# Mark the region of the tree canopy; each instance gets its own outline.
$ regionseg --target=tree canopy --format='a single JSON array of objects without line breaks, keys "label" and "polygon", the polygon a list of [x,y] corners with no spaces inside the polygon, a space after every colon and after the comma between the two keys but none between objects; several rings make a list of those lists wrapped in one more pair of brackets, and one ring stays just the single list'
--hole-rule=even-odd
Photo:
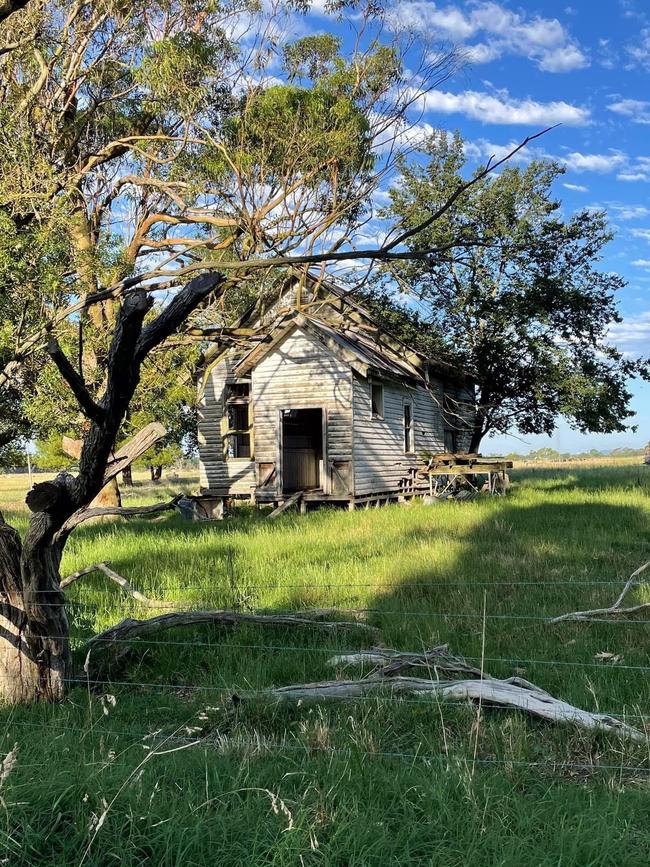
[{"label": "tree canopy", "polygon": [[44,409],[31,399],[31,414],[21,405],[20,394],[43,395],[43,354],[49,333],[57,333],[89,385],[101,388],[117,299],[141,285],[173,293],[194,269],[227,269],[228,279],[192,316],[192,327],[227,320],[264,290],[265,279],[249,263],[337,251],[350,244],[371,214],[371,195],[391,166],[414,99],[403,55],[419,56],[420,94],[451,74],[459,59],[453,50],[428,58],[428,45],[415,49],[412,38],[384,33],[382,7],[374,2],[329,2],[325,13],[353,16],[357,37],[351,49],[326,34],[291,40],[287,34],[289,15],[309,9],[309,2],[260,4],[257,0],[75,0],[71,3],[50,1],[3,4],[0,25],[0,281],[4,288],[0,337],[1,438],[14,442],[33,425],[43,434]]},{"label": "tree canopy", "polygon": [[[603,248],[612,237],[604,213],[586,210],[564,217],[553,194],[553,183],[564,170],[553,162],[534,160],[525,166],[508,166],[466,189],[451,208],[424,230],[418,230],[404,242],[414,254],[434,249],[439,253],[392,263],[383,268],[382,281],[399,287],[417,299],[431,330],[442,338],[447,359],[459,364],[475,379],[477,419],[471,449],[476,450],[485,434],[516,429],[525,434],[552,433],[560,416],[580,431],[608,432],[625,430],[630,416],[628,378],[646,367],[624,356],[608,342],[608,328],[620,319],[615,295],[625,284],[618,275],[597,269]],[[400,160],[399,180],[391,188],[387,217],[399,219],[406,228],[418,226],[464,184],[465,157],[461,137],[438,134],[429,139],[425,163]]]}]

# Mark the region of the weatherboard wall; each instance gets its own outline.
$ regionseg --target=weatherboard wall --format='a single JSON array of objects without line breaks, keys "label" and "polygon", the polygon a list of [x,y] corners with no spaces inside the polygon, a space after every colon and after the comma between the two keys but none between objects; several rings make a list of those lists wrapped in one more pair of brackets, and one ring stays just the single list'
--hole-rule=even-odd
[{"label": "weatherboard wall", "polygon": [[255,460],[261,463],[277,463],[280,459],[280,412],[285,409],[323,408],[326,430],[325,473],[329,481],[329,461],[352,461],[352,372],[349,366],[338,359],[319,342],[298,328],[293,332],[255,367],[252,373],[252,391],[254,418]]},{"label": "weatherboard wall", "polygon": [[235,359],[226,357],[213,367],[209,372],[199,397],[198,416],[198,439],[200,463],[200,487],[202,491],[227,492],[233,495],[252,495],[255,485],[255,461],[243,458],[225,458],[223,433],[225,412],[225,388],[227,383],[237,381],[233,371]]}]

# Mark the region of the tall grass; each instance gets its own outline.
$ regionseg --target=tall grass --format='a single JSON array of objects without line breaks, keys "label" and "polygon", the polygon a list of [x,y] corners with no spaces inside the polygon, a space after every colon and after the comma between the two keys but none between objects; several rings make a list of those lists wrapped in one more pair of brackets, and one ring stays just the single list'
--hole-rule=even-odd
[{"label": "tall grass", "polygon": [[[552,726],[500,709],[439,706],[424,701],[370,700],[321,708],[233,703],[231,696],[246,689],[335,677],[325,663],[336,651],[364,645],[363,636],[249,627],[233,631],[207,627],[164,634],[140,645],[127,667],[99,691],[80,684],[62,705],[0,710],[5,754],[18,741],[18,761],[0,790],[5,805],[0,840],[10,864],[78,864],[91,840],[85,864],[454,865],[574,865],[648,864],[648,749],[612,737]],[[519,470],[509,497],[349,512],[327,510],[270,521],[248,508],[215,525],[188,523],[175,516],[81,527],[71,538],[64,558],[63,573],[105,559],[141,591],[170,605],[283,611],[309,607],[364,608],[386,646],[415,650],[448,641],[452,651],[477,659],[485,642],[486,669],[496,675],[522,674],[551,692],[586,708],[616,713],[639,727],[649,723],[650,626],[646,623],[548,624],[548,616],[611,603],[625,578],[649,555],[650,473],[639,466]],[[148,614],[98,575],[70,587],[71,627],[79,668],[86,638],[124,617]],[[24,479],[0,478],[1,508],[24,526]],[[132,502],[167,498],[165,489],[139,486]],[[636,600],[650,599],[639,587]]]}]

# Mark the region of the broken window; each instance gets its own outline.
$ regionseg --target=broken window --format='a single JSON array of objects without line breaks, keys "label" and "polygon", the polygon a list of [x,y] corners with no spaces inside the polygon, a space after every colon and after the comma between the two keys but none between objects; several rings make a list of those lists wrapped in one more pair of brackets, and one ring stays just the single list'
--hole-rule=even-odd
[{"label": "broken window", "polygon": [[371,382],[371,410],[373,418],[384,418],[384,388],[382,383]]},{"label": "broken window", "polygon": [[226,409],[227,433],[225,439],[225,458],[252,458],[251,441],[250,382],[236,382],[227,384],[226,389]]},{"label": "broken window", "polygon": [[412,404],[404,404],[404,449],[405,453],[411,453],[414,451],[413,444]]},{"label": "broken window", "polygon": [[444,446],[445,452],[449,453],[454,454],[458,451],[457,444],[457,434],[455,430],[448,428],[444,429]]}]

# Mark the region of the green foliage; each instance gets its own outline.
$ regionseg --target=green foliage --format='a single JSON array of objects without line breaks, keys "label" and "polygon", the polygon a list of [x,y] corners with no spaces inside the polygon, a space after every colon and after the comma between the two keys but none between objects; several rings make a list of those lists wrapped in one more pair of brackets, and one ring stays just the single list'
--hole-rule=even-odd
[{"label": "green foliage", "polygon": [[[50,431],[46,438],[36,439],[36,452],[33,459],[34,466],[45,471],[59,471],[73,467],[76,461],[64,452],[62,446],[62,434],[55,429]],[[75,431],[69,431],[74,439]]]},{"label": "green foliage", "polygon": [[[327,242],[329,232],[352,232],[359,226],[379,177],[372,142],[378,126],[399,120],[405,108],[398,95],[403,72],[398,41],[382,42],[382,8],[373,2],[326,2],[326,12],[362,14],[368,38],[351,48],[329,35],[310,36],[288,44],[277,37],[292,10],[307,12],[310,2],[263,4],[256,0],[112,0],[63,4],[57,1],[35,4],[0,24],[0,283],[0,388],[11,388],[0,423],[14,428],[12,438],[20,438],[30,424],[41,439],[53,432],[83,435],[85,421],[43,354],[44,333],[23,352],[22,340],[48,326],[68,304],[145,270],[173,251],[170,267],[200,258],[212,260],[280,255]],[[57,338],[95,395],[104,387],[108,343],[116,312],[113,301],[55,324]],[[170,377],[179,375],[176,362],[169,362],[166,399],[157,383],[145,377],[152,394],[134,409],[124,429],[157,411],[174,432],[164,447],[188,443],[191,400],[173,393]],[[195,314],[201,325],[224,321],[252,302],[264,299],[269,276],[239,272],[223,287],[224,301]],[[267,84],[271,60],[284,58],[286,83]],[[1,377],[11,367],[11,386]]]},{"label": "green foliage", "polygon": [[[435,223],[406,241],[410,251],[443,250],[418,261],[404,261],[390,267],[429,310],[431,328],[439,333],[467,371],[476,378],[478,419],[474,448],[486,432],[516,429],[525,434],[553,432],[559,415],[580,431],[608,432],[625,430],[630,416],[628,378],[645,368],[626,358],[607,342],[610,323],[620,321],[615,295],[625,283],[618,275],[596,269],[603,249],[611,237],[604,214],[584,210],[564,220],[552,192],[553,183],[564,170],[554,163],[533,161],[525,168],[508,167],[474,185]],[[427,165],[401,163],[400,182],[393,186],[387,215],[402,220],[405,228],[414,227],[442,205],[463,180],[464,159],[462,139],[439,134],[429,140]]]},{"label": "green foliage", "polygon": [[453,348],[447,344],[441,334],[435,329],[414,309],[398,302],[390,291],[374,286],[356,294],[365,309],[369,311],[380,326],[420,353],[433,359],[453,364],[459,361]]}]

